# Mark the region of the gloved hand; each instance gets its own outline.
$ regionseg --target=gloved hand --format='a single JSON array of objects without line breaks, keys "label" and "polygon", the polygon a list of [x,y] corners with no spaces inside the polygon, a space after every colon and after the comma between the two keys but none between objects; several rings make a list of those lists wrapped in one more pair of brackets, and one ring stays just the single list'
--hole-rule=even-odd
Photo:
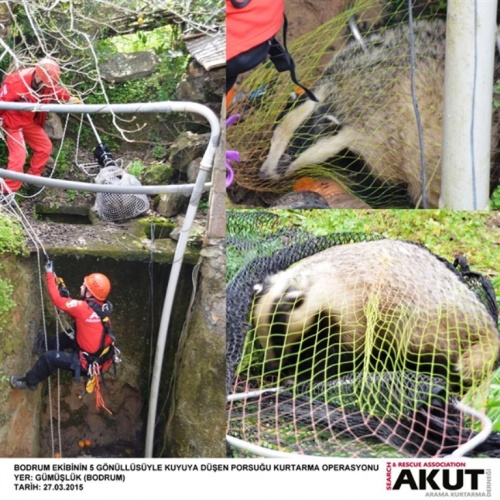
[{"label": "gloved hand", "polygon": [[70,296],[69,290],[67,289],[64,281],[63,278],[59,277],[57,277],[56,280],[57,285],[59,290],[60,296],[65,298],[69,298]]},{"label": "gloved hand", "polygon": [[72,96],[71,96],[68,102],[70,104],[83,104],[82,99],[81,101],[78,97]]},{"label": "gloved hand", "polygon": [[51,260],[47,260],[47,262],[45,264],[45,271],[48,273],[53,273],[54,271],[53,262]]}]

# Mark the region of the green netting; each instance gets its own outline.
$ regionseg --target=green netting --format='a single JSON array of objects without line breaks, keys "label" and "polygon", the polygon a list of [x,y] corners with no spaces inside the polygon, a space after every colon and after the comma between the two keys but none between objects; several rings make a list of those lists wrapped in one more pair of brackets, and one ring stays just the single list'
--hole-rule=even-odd
[{"label": "green netting", "polygon": [[[271,64],[262,65],[240,84],[228,113],[242,116],[238,123],[228,128],[228,148],[240,151],[242,161],[234,165],[235,183],[227,192],[233,197],[242,188],[258,192],[286,193],[297,187],[296,180],[311,177],[319,182],[309,189],[324,195],[332,207],[347,207],[340,198],[343,189],[374,208],[419,206],[422,200],[421,169],[424,161],[427,175],[426,197],[430,208],[438,206],[441,178],[442,115],[444,83],[445,23],[437,2],[418,1],[411,32],[407,14],[407,2],[371,0],[352,2],[353,8],[337,16],[290,45],[301,81],[312,88],[320,102],[314,103],[303,96],[297,98],[288,74],[278,74]],[[351,35],[348,26],[353,18],[362,34],[363,45]],[[498,111],[495,112],[492,140],[494,161],[498,144],[497,135]],[[412,68],[410,42],[412,36],[416,60]],[[323,184],[326,179],[328,186],[340,185],[341,190],[326,190]],[[419,131],[415,104],[417,103],[421,127]],[[498,181],[494,172],[491,185],[495,187]],[[412,82],[415,90],[412,96]]]},{"label": "green netting", "polygon": [[[241,399],[229,398],[228,433],[250,442],[278,450],[311,454],[343,456],[446,455],[474,436],[474,422],[458,411],[455,403],[466,394],[480,406],[485,404],[481,392],[497,365],[500,340],[497,328],[497,307],[491,285],[486,278],[470,270],[464,258],[451,263],[415,243],[384,239],[376,235],[344,233],[315,237],[284,222],[273,213],[228,212],[228,244],[227,341],[228,393]],[[495,436],[484,449],[491,455],[491,441]]]}]

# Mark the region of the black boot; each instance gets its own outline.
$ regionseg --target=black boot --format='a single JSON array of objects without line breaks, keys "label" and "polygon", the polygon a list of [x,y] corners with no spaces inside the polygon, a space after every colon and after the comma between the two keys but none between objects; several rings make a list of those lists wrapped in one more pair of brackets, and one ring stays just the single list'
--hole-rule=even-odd
[{"label": "black boot", "polygon": [[36,386],[32,386],[28,385],[25,378],[24,377],[20,377],[12,376],[10,379],[10,384],[13,389],[21,390],[25,390],[28,389],[33,391],[36,390]]},{"label": "black boot", "polygon": [[24,183],[22,186],[26,191],[27,193],[27,195],[31,196],[37,194],[42,188],[42,186],[33,185],[33,184]]}]

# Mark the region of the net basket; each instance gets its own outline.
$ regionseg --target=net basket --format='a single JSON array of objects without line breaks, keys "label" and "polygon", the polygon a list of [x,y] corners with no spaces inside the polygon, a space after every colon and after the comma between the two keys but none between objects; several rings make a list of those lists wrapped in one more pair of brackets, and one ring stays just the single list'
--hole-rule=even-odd
[{"label": "net basket", "polygon": [[[149,202],[146,195],[136,194],[102,193],[98,193],[96,197],[95,208],[100,218],[105,221],[114,222],[126,220],[134,218],[146,212],[149,208]],[[125,172],[120,168],[112,166],[103,168],[95,178],[95,183],[100,184],[127,186],[141,186],[140,180]]]}]

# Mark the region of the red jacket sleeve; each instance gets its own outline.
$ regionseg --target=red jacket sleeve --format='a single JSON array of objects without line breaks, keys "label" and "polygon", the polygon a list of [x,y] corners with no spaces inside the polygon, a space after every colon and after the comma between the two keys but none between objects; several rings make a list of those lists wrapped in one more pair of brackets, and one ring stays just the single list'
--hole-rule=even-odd
[{"label": "red jacket sleeve", "polygon": [[18,100],[19,98],[19,90],[13,85],[11,85],[9,81],[7,81],[1,86],[0,91],[0,101],[8,102],[12,102]]},{"label": "red jacket sleeve", "polygon": [[82,305],[86,306],[85,302],[78,300],[73,299],[70,297],[61,297],[55,280],[56,278],[55,273],[47,273],[46,275],[47,287],[49,295],[54,305],[59,309],[67,313],[73,317],[76,318],[81,316]]},{"label": "red jacket sleeve", "polygon": [[51,87],[44,87],[40,96],[41,102],[47,104],[51,102],[66,102],[70,100],[71,94],[64,88],[58,85]]}]

